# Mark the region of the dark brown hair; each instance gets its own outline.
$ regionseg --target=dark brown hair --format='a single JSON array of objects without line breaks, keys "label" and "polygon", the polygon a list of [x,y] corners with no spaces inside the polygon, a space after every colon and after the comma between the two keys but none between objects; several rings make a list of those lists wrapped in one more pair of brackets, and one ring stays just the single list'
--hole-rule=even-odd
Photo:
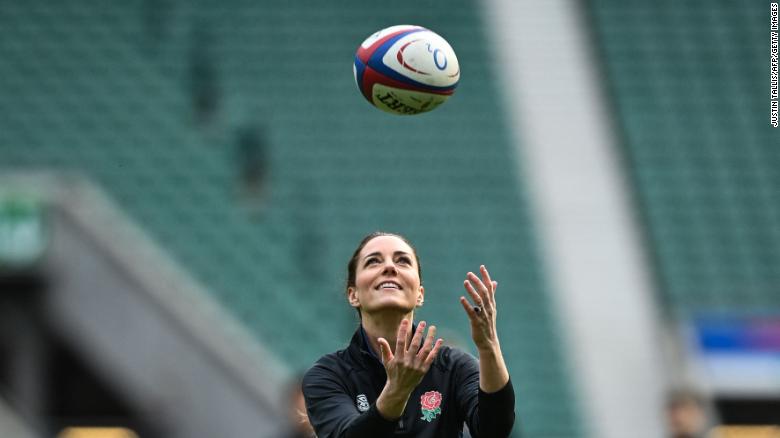
[{"label": "dark brown hair", "polygon": [[349,288],[355,286],[356,278],[356,270],[360,253],[367,243],[377,237],[386,236],[396,237],[402,240],[411,248],[417,264],[418,271],[418,275],[422,281],[421,267],[418,255],[416,249],[407,238],[401,235],[394,233],[379,231],[375,231],[364,237],[359,244],[348,263],[347,268],[347,275],[345,291],[347,294]]}]

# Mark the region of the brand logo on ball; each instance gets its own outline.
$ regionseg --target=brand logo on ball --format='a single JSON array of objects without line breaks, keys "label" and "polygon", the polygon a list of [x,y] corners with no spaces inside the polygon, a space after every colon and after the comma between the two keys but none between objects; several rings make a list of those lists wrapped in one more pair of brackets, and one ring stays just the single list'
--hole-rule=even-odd
[{"label": "brand logo on ball", "polygon": [[[441,49],[432,47],[430,43],[425,43],[426,48],[428,53],[431,53],[434,64],[437,69],[443,71],[446,69],[448,64],[446,54]],[[404,56],[404,51],[411,45],[420,41],[419,38],[405,43],[398,51],[396,56],[398,63],[408,70],[423,75],[430,75],[430,73],[414,68],[405,61]]]},{"label": "brand logo on ball", "polygon": [[369,404],[367,399],[365,395],[363,394],[359,394],[356,399],[356,403],[357,409],[361,412],[365,412],[369,410]]},{"label": "brand logo on ball", "polygon": [[441,413],[441,409],[440,405],[442,400],[442,395],[437,391],[428,391],[421,396],[421,410],[423,415],[420,419],[430,422],[436,418]]},{"label": "brand logo on ball", "polygon": [[[442,50],[437,48],[433,49],[432,48],[430,43],[428,43],[427,48],[429,53],[432,53],[435,66],[440,70],[445,70],[447,66],[447,61],[446,54]],[[443,65],[439,65],[439,59],[443,57]]]}]

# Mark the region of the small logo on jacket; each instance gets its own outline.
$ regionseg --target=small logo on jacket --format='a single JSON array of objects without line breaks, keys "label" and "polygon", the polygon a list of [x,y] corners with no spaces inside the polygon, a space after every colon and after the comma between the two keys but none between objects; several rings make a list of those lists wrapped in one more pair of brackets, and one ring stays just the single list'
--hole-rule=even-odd
[{"label": "small logo on jacket", "polygon": [[422,395],[420,400],[422,413],[424,415],[420,418],[430,423],[434,418],[441,413],[441,409],[440,405],[442,400],[442,395],[437,391],[428,391]]},{"label": "small logo on jacket", "polygon": [[356,403],[357,409],[361,412],[365,412],[369,410],[369,404],[367,398],[364,394],[359,394],[356,399]]}]

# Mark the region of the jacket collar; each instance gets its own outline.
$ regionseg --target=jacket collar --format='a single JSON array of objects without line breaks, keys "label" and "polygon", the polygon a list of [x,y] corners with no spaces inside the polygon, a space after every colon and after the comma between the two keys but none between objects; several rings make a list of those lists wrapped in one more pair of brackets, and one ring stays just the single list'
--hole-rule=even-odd
[{"label": "jacket collar", "polygon": [[[348,349],[349,353],[356,365],[360,365],[364,368],[370,366],[378,365],[384,370],[381,359],[380,352],[375,352],[371,346],[367,334],[361,324],[353,335]],[[412,333],[416,332],[416,324],[412,323]]]},{"label": "jacket collar", "polygon": [[361,336],[361,351],[368,353],[371,356],[381,362],[381,357],[378,353],[374,351],[372,347],[368,337],[362,325],[357,329]]}]

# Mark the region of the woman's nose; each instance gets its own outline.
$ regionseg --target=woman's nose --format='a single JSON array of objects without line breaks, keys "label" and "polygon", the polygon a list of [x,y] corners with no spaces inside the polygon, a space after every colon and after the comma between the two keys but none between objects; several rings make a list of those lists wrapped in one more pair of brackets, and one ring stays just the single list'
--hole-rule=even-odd
[{"label": "woman's nose", "polygon": [[396,267],[394,262],[392,261],[386,261],[384,265],[384,270],[383,270],[385,273],[390,272],[396,273]]}]

